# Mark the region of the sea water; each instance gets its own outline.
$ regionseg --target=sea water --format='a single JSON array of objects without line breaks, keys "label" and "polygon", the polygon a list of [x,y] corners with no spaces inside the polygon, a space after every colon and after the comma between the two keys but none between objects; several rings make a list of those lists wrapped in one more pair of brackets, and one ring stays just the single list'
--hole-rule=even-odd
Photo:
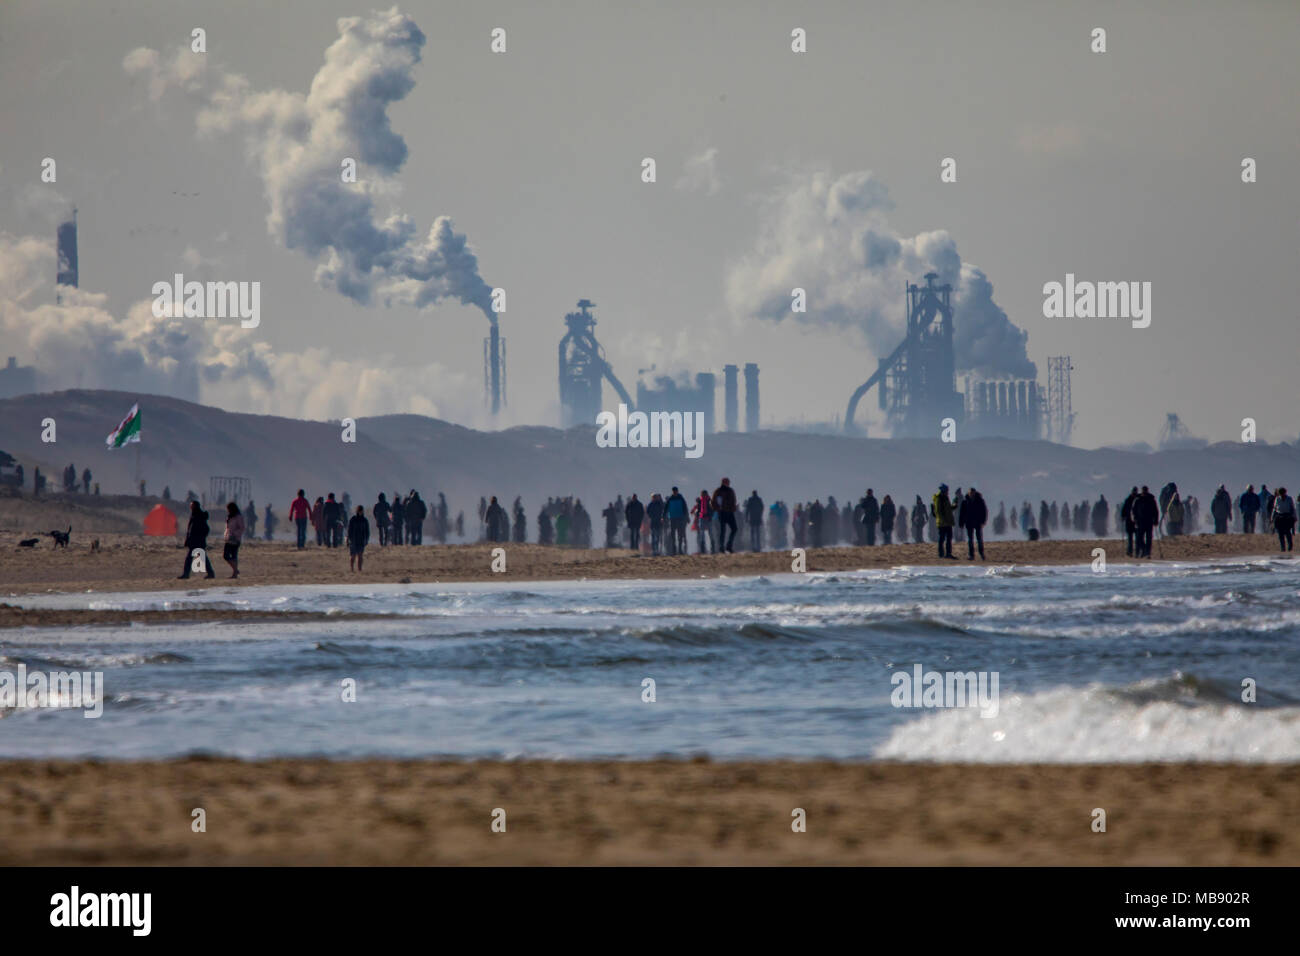
[{"label": "sea water", "polygon": [[[132,609],[223,607],[266,612],[323,611],[325,619],[28,628],[0,631],[0,669],[103,671],[105,699],[102,719],[88,720],[72,709],[0,709],[0,757],[155,758],[200,752],[254,758],[292,755],[493,758],[685,757],[1048,762],[1163,760],[1300,761],[1300,564],[1262,559],[1200,563],[1029,568],[970,564],[744,578],[501,583],[213,587],[178,593],[26,595],[7,599],[26,607]],[[895,707],[895,674],[924,671],[996,673],[999,699],[995,717],[971,708]],[[370,619],[338,619],[346,612],[380,615]]]}]

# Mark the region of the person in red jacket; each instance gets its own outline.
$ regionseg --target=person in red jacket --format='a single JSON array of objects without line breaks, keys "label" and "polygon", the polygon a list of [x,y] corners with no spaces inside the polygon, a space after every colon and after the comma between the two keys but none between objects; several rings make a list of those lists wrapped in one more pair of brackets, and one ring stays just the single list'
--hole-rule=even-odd
[{"label": "person in red jacket", "polygon": [[303,489],[299,489],[295,498],[289,508],[289,518],[295,522],[297,533],[297,547],[300,551],[305,548],[307,523],[311,517],[311,507],[306,497]]}]

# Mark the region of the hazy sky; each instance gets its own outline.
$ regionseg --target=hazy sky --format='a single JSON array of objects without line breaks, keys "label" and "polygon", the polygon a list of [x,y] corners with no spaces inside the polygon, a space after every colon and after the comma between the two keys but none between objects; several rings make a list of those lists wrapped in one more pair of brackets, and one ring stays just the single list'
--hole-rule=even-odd
[{"label": "hazy sky", "polygon": [[[992,282],[992,299],[1028,337],[1028,355],[1045,383],[1047,355],[1072,354],[1076,445],[1154,441],[1167,411],[1177,411],[1196,435],[1236,441],[1243,416],[1258,419],[1261,438],[1294,440],[1300,220],[1299,4],[1280,2],[1152,3],[400,3],[425,37],[411,87],[385,114],[406,148],[360,164],[380,223],[399,209],[423,238],[441,215],[469,240],[484,283],[507,290],[508,404],[502,423],[558,422],[556,352],[565,314],[581,296],[597,302],[597,334],[629,389],[641,368],[701,371],[755,360],[762,368],[763,424],[833,419],[902,325],[902,276],[914,255],[958,256]],[[302,190],[291,101],[308,93],[345,16],[367,16],[383,3],[6,0],[0,9],[0,350],[52,370],[61,386],[149,387],[162,376],[196,376],[202,398],[228,408],[315,418],[409,410],[482,425],[482,313],[452,300],[420,310],[381,284],[366,306],[316,275],[329,256],[267,221],[278,195],[294,232]],[[200,343],[142,320],[153,284],[181,271],[191,278],[261,281],[261,327],[244,334],[231,322]],[[1042,286],[1069,273],[1086,280],[1152,282],[1152,325],[1141,330],[1120,319],[1044,319]],[[53,226],[63,202],[79,207],[81,289],[104,297],[53,311]],[[151,87],[149,70],[123,67],[132,50],[151,48],[164,68],[197,26],[206,29],[205,79]],[[241,101],[236,120],[200,136],[195,122],[229,73],[266,98]],[[809,315],[778,318],[770,294],[798,283],[808,288]],[[869,273],[877,240],[904,250],[891,266]],[[318,143],[336,134],[329,109],[316,115]],[[86,362],[86,345],[117,354],[120,364]],[[507,53],[489,51],[491,28],[507,30]],[[1258,183],[1241,182],[1242,157],[1258,161]],[[39,181],[45,156],[57,159],[57,184]],[[1107,53],[1090,52],[1092,28],[1106,28]],[[944,157],[957,160],[957,183],[939,182]],[[808,53],[790,52],[793,28],[806,29]],[[658,182],[641,182],[642,158],[656,158]],[[350,65],[338,64],[334,82],[347,85]]]}]

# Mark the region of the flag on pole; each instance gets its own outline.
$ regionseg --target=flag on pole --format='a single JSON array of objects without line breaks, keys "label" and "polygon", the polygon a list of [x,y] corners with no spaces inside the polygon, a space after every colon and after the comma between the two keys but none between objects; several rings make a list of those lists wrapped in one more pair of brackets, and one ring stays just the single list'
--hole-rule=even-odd
[{"label": "flag on pole", "polygon": [[139,443],[141,439],[141,415],[137,402],[116,429],[107,437],[106,442],[110,449],[119,447],[132,442]]}]

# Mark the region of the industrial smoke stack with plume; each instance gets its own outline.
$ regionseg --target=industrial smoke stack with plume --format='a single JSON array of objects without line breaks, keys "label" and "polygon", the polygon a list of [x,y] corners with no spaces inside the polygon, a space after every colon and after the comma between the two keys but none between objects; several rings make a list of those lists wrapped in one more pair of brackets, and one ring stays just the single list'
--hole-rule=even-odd
[{"label": "industrial smoke stack with plume", "polygon": [[[425,37],[413,21],[396,9],[337,20],[339,38],[325,51],[325,61],[305,94],[281,90],[256,91],[244,77],[209,68],[207,55],[181,50],[169,60],[153,49],[137,48],[122,61],[127,74],[147,79],[150,96],[155,100],[171,89],[181,90],[200,103],[195,123],[201,136],[235,132],[244,138],[248,158],[258,169],[270,207],[267,222],[270,233],[288,249],[298,250],[317,262],[316,281],[359,303],[426,307],[448,298],[479,308],[495,326],[490,287],[480,278],[476,256],[448,217],[438,217],[424,236],[410,217],[389,208],[389,200],[399,189],[393,178],[407,160],[407,144],[391,127],[387,109],[411,92]],[[358,163],[357,183],[343,182],[341,163],[350,157]]]},{"label": "industrial smoke stack with plume", "polygon": [[[962,261],[953,238],[942,229],[904,238],[889,226],[886,214],[893,208],[886,187],[869,172],[861,171],[834,178],[824,170],[795,176],[764,207],[755,250],[731,268],[727,284],[727,301],[734,314],[780,320],[789,317],[812,324],[859,328],[877,357],[888,356],[905,335],[904,285],[932,271],[954,287],[955,351],[959,370],[1019,378],[1036,378],[1036,367],[1026,354],[1027,333],[1016,327],[994,301],[992,284],[981,270]],[[791,289],[804,288],[809,296],[806,314],[791,311]]]}]

